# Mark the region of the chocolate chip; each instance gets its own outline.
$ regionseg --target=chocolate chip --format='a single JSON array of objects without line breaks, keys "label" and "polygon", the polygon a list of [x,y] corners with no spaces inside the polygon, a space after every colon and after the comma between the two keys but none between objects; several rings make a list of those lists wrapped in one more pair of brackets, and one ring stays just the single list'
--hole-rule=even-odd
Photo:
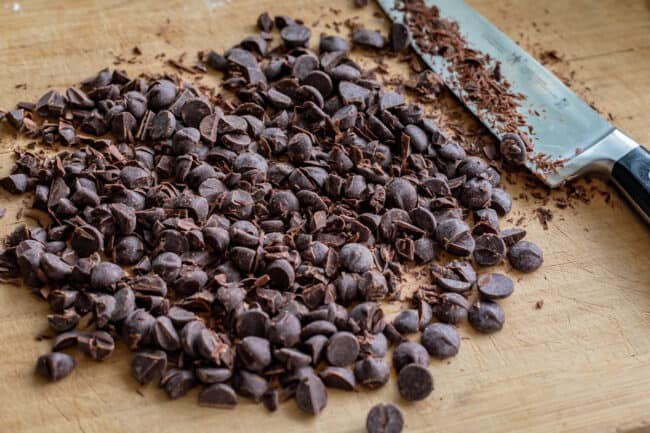
[{"label": "chocolate chip", "polygon": [[152,350],[148,351],[141,351],[134,354],[132,358],[131,369],[131,374],[136,380],[142,384],[150,383],[157,378],[162,377],[163,373],[166,369],[167,363],[167,354],[161,350]]},{"label": "chocolate chip", "polygon": [[76,228],[74,231],[71,238],[71,246],[80,257],[87,257],[96,252],[102,252],[104,247],[103,236],[95,227],[88,225],[84,225]]},{"label": "chocolate chip", "polygon": [[322,335],[329,336],[336,333],[337,329],[334,324],[326,320],[316,320],[304,326],[301,332],[301,339],[305,340],[314,335]]},{"label": "chocolate chip", "polygon": [[476,178],[472,178],[464,184],[461,190],[460,200],[463,204],[472,209],[477,209],[485,207],[489,204],[492,193],[492,187],[488,180]]},{"label": "chocolate chip", "polygon": [[155,319],[155,324],[153,328],[153,339],[156,344],[167,351],[174,351],[181,348],[181,343],[180,338],[170,318],[165,316],[160,316]]},{"label": "chocolate chip", "polygon": [[74,358],[67,354],[59,352],[53,352],[39,357],[36,364],[36,370],[39,375],[51,381],[58,381],[68,376],[74,368],[76,364]]},{"label": "chocolate chip", "polygon": [[361,28],[353,31],[352,36],[352,40],[355,44],[360,45],[371,48],[379,49],[383,48],[386,43],[385,38],[379,33],[375,31]]},{"label": "chocolate chip", "polygon": [[183,369],[173,368],[167,371],[163,376],[160,383],[168,395],[172,399],[176,399],[181,397],[188,393],[189,391],[197,385],[196,378],[192,371]]},{"label": "chocolate chip", "polygon": [[150,126],[149,133],[152,140],[164,140],[170,138],[174,133],[176,129],[176,118],[169,110],[161,110],[154,116]]},{"label": "chocolate chip", "polygon": [[[305,54],[296,58],[293,65],[292,72],[293,76],[304,82],[305,79],[309,74],[317,69],[319,65],[319,60],[316,56],[309,54]],[[309,84],[308,82],[303,84]]]},{"label": "chocolate chip", "polygon": [[268,390],[262,397],[262,401],[264,405],[268,410],[272,412],[276,411],[279,405],[280,394],[277,388],[273,388]]},{"label": "chocolate chip", "polygon": [[284,347],[292,347],[298,344],[300,340],[301,325],[299,319],[294,315],[288,312],[284,312],[279,315],[269,322],[268,329],[268,337],[270,341]]},{"label": "chocolate chip", "polygon": [[415,241],[414,246],[414,255],[417,260],[422,263],[427,263],[431,261],[435,258],[435,244],[433,240],[429,238],[424,237],[419,239]]},{"label": "chocolate chip", "polygon": [[427,367],[429,362],[429,356],[426,349],[421,345],[415,342],[405,341],[397,346],[397,347],[393,353],[392,360],[393,366],[398,373],[407,365],[414,363],[422,366]]},{"label": "chocolate chip", "polygon": [[500,263],[505,257],[506,251],[506,247],[504,242],[498,235],[490,233],[486,233],[477,237],[475,242],[474,257],[475,261],[481,266],[494,266]]},{"label": "chocolate chip", "polygon": [[238,315],[236,321],[236,330],[239,337],[243,338],[247,336],[253,336],[264,337],[266,332],[268,320],[269,320],[268,315],[263,311],[256,309],[252,309],[243,312]]},{"label": "chocolate chip", "polygon": [[475,242],[470,233],[469,227],[461,220],[453,218],[439,223],[436,230],[436,239],[443,247],[447,251],[453,254],[461,256],[466,256],[473,253],[475,246]]},{"label": "chocolate chip", "polygon": [[359,353],[359,343],[356,337],[351,333],[343,331],[333,334],[329,339],[326,350],[326,360],[333,366],[342,367],[353,363],[356,359]]},{"label": "chocolate chip", "polygon": [[124,265],[132,265],[137,263],[144,255],[146,251],[143,242],[136,236],[125,236],[116,242],[114,249],[114,258],[117,263]]},{"label": "chocolate chip", "polygon": [[389,290],[388,283],[383,274],[376,270],[371,270],[364,273],[358,281],[358,293],[367,301],[378,301],[384,298],[388,294]]},{"label": "chocolate chip", "polygon": [[456,327],[443,323],[435,323],[426,327],[423,332],[421,338],[421,343],[426,349],[431,356],[438,358],[445,358],[455,356],[458,352],[460,344],[460,338]]},{"label": "chocolate chip", "polygon": [[309,375],[302,380],[301,380],[296,388],[296,392],[295,397],[298,408],[304,412],[313,415],[319,414],[327,406],[327,391],[321,379],[314,375]]},{"label": "chocolate chip", "polygon": [[507,161],[513,164],[518,165],[524,164],[526,162],[527,156],[526,146],[520,136],[516,134],[508,133],[501,137],[500,150],[502,157]]},{"label": "chocolate chip", "polygon": [[268,266],[266,271],[271,279],[271,287],[281,290],[289,290],[294,283],[295,279],[295,273],[291,264],[286,260],[281,259],[273,262]]},{"label": "chocolate chip", "polygon": [[175,85],[170,80],[160,80],[153,83],[149,88],[146,95],[149,108],[153,110],[158,110],[166,108],[173,103],[177,93]]},{"label": "chocolate chip", "polygon": [[354,374],[351,370],[341,367],[333,367],[329,366],[320,371],[319,375],[326,387],[334,388],[352,392],[356,386],[356,380]]},{"label": "chocolate chip", "polygon": [[419,329],[419,315],[417,310],[411,309],[401,311],[393,320],[393,324],[399,333],[403,334],[416,333]]},{"label": "chocolate chip", "polygon": [[78,337],[77,346],[85,355],[96,361],[102,361],[109,357],[114,352],[115,344],[113,337],[105,331],[95,331],[90,334],[81,335]]},{"label": "chocolate chip", "polygon": [[350,50],[350,47],[347,40],[339,36],[333,35],[321,35],[319,43],[319,49],[321,53],[326,52],[346,52]]},{"label": "chocolate chip", "polygon": [[512,280],[506,276],[498,273],[489,273],[481,275],[478,279],[477,284],[479,293],[483,299],[491,300],[502,299],[511,295],[514,290],[514,284]]},{"label": "chocolate chip", "polygon": [[532,272],[538,269],[542,264],[544,260],[542,250],[535,244],[531,242],[522,240],[511,246],[508,255],[509,262],[514,268],[523,272]]},{"label": "chocolate chip", "polygon": [[152,341],[153,331],[156,320],[152,315],[142,309],[137,309],[127,316],[123,325],[123,334],[129,348],[133,350],[147,345]]},{"label": "chocolate chip", "polygon": [[353,104],[365,107],[366,101],[370,94],[370,91],[358,85],[348,81],[341,81],[339,84],[338,90],[344,104],[346,105]]},{"label": "chocolate chip", "polygon": [[228,380],[232,377],[232,371],[227,368],[205,367],[197,367],[195,372],[197,379],[203,383],[210,384],[226,382]]},{"label": "chocolate chip", "polygon": [[410,41],[410,34],[409,30],[407,26],[401,23],[393,23],[391,26],[389,38],[391,50],[398,52],[402,51],[409,45]]},{"label": "chocolate chip", "polygon": [[392,404],[378,404],[369,411],[366,422],[366,429],[368,433],[401,433],[404,425],[404,418],[401,410],[396,406]]},{"label": "chocolate chip", "polygon": [[373,263],[372,255],[366,246],[356,243],[350,243],[345,245],[341,248],[340,255],[341,263],[348,271],[360,273],[367,271],[372,267]]},{"label": "chocolate chip", "polygon": [[317,365],[321,360],[323,356],[324,351],[328,341],[328,337],[324,335],[317,334],[310,337],[302,345],[309,354],[310,354],[313,365]]},{"label": "chocolate chip", "polygon": [[[384,330],[384,333],[365,333],[363,336],[359,337],[360,347],[360,352],[362,356],[381,357],[386,355],[388,348],[388,341],[386,336],[384,335],[389,327],[394,329],[393,325],[389,323]],[[396,333],[401,336],[395,329]]]},{"label": "chocolate chip", "polygon": [[502,308],[495,302],[485,300],[473,304],[469,310],[468,315],[468,319],[471,326],[478,331],[484,333],[492,333],[501,330],[505,321],[505,315]]},{"label": "chocolate chip", "polygon": [[270,32],[273,28],[273,21],[272,19],[267,12],[264,12],[258,16],[257,22],[257,26],[261,31]]},{"label": "chocolate chip", "polygon": [[179,256],[172,252],[164,252],[156,256],[152,261],[152,270],[166,281],[170,282],[176,279],[180,272],[181,264],[181,260]]},{"label": "chocolate chip", "polygon": [[203,389],[199,395],[199,406],[218,408],[233,408],[237,405],[238,401],[237,395],[236,395],[234,390],[229,385],[221,383],[215,383]]},{"label": "chocolate chip", "polygon": [[244,338],[237,348],[237,356],[243,367],[251,371],[261,373],[271,362],[271,351],[269,341],[263,338],[253,336],[249,336]]},{"label": "chocolate chip", "polygon": [[275,359],[283,364],[288,371],[292,371],[300,369],[309,366],[312,362],[312,357],[296,349],[287,348],[281,348],[274,351],[273,355]]},{"label": "chocolate chip", "polygon": [[491,197],[490,201],[490,205],[498,214],[503,216],[507,214],[511,211],[512,207],[512,200],[510,196],[507,192],[500,188],[493,188]]},{"label": "chocolate chip", "polygon": [[415,187],[408,181],[402,178],[397,178],[390,182],[386,187],[386,197],[387,205],[410,211],[416,207],[418,198]]},{"label": "chocolate chip", "polygon": [[192,127],[184,128],[179,130],[174,134],[172,143],[172,147],[176,155],[180,155],[194,152],[199,142],[201,137],[200,133],[197,129]]},{"label": "chocolate chip", "polygon": [[512,246],[525,238],[526,234],[526,230],[516,227],[505,229],[500,232],[501,237],[505,243],[508,248],[512,247]]},{"label": "chocolate chip", "polygon": [[110,262],[101,262],[94,267],[91,273],[90,282],[93,288],[102,290],[109,289],[113,286],[125,276],[123,269],[119,266]]},{"label": "chocolate chip", "polygon": [[201,138],[206,142],[210,144],[214,144],[217,139],[218,129],[218,125],[221,114],[214,113],[206,116],[201,120],[198,127],[200,134]]},{"label": "chocolate chip", "polygon": [[467,300],[461,295],[457,293],[444,293],[439,296],[437,304],[434,305],[433,309],[435,317],[442,322],[452,324],[458,324],[467,317],[469,306]]},{"label": "chocolate chip", "polygon": [[289,25],[292,25],[296,23],[295,20],[290,17],[286,15],[278,15],[274,17],[274,21],[277,28],[280,30],[284,28]]},{"label": "chocolate chip", "polygon": [[287,48],[292,48],[306,46],[308,43],[311,36],[311,30],[303,25],[295,24],[289,24],[281,29],[280,35],[284,43]]},{"label": "chocolate chip", "polygon": [[429,396],[434,389],[433,378],[428,368],[424,366],[415,363],[404,366],[399,372],[397,381],[400,394],[406,401],[417,401],[422,400]]},{"label": "chocolate chip", "polygon": [[383,386],[388,382],[390,374],[390,370],[387,363],[381,358],[369,357],[355,363],[354,374],[357,381],[365,387],[369,389],[377,389]]},{"label": "chocolate chip", "polygon": [[204,118],[212,113],[212,107],[209,102],[201,98],[194,98],[186,101],[181,110],[181,116],[185,124],[191,127],[198,128],[201,122]]},{"label": "chocolate chip", "polygon": [[242,396],[254,399],[255,401],[259,401],[265,393],[269,386],[267,381],[263,377],[245,370],[239,370],[234,373],[232,380],[232,385],[238,394]]}]

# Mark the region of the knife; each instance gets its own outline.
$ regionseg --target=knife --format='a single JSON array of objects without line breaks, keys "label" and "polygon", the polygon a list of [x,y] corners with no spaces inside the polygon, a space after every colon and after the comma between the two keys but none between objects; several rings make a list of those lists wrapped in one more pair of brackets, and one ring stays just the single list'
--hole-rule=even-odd
[{"label": "knife", "polygon": [[[525,95],[519,110],[534,131],[529,135],[534,145],[534,152],[547,156],[547,164],[557,162],[555,171],[544,170],[530,157],[526,166],[551,188],[558,187],[566,181],[588,172],[600,172],[609,176],[634,206],[645,220],[650,224],[650,153],[628,136],[613,126],[566,86],[560,80],[493,25],[462,0],[425,0],[425,5],[438,7],[441,17],[457,22],[462,33],[470,47],[490,56],[494,61],[500,61],[501,76],[510,83],[512,92]],[[416,41],[412,40],[411,45],[431,70],[438,74],[446,85],[497,138],[504,137],[493,114],[475,105],[460,85],[445,58],[424,53],[418,47]],[[404,23],[404,13],[396,7],[400,0],[377,0],[380,5],[393,22]],[[520,131],[529,132],[524,125]]]}]

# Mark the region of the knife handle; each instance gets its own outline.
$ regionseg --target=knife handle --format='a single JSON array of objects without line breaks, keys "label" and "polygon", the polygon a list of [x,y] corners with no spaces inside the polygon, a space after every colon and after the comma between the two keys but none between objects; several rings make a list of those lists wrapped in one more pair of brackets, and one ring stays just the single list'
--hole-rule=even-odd
[{"label": "knife handle", "polygon": [[622,157],[615,163],[612,169],[612,177],[614,181],[640,213],[644,217],[646,221],[650,223],[650,152],[641,146],[637,146]]}]

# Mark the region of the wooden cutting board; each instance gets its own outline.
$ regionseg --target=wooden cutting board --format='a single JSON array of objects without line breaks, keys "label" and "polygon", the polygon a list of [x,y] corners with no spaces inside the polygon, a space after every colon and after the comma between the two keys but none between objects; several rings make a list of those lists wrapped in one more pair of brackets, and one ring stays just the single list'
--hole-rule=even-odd
[{"label": "wooden cutting board", "polygon": [[[197,390],[179,401],[169,401],[157,387],[139,387],[129,376],[129,358],[123,349],[100,366],[79,357],[79,365],[72,375],[58,384],[45,384],[32,374],[36,356],[49,351],[50,341],[35,341],[35,335],[46,330],[47,305],[31,296],[26,288],[0,285],[0,432],[232,432],[363,432],[368,408],[382,401],[398,402],[405,410],[407,432],[635,432],[650,431],[650,308],[650,231],[614,193],[608,203],[598,194],[589,205],[583,204],[556,213],[547,230],[543,230],[532,212],[541,204],[535,199],[515,201],[515,217],[523,216],[530,238],[545,250],[546,265],[533,275],[515,275],[518,281],[516,293],[503,303],[508,318],[503,332],[490,336],[479,335],[462,326],[462,349],[456,358],[431,364],[437,387],[428,400],[411,405],[400,400],[393,380],[380,391],[349,393],[331,391],[327,410],[317,418],[303,416],[291,402],[273,414],[245,401],[234,412],[197,407]],[[132,73],[160,70],[162,61],[154,57],[163,51],[172,59],[187,51],[189,64],[198,49],[225,49],[252,31],[256,16],[263,10],[300,17],[330,32],[323,25],[357,15],[369,26],[385,29],[387,23],[374,15],[378,8],[352,9],[351,0],[231,0],[83,1],[16,0],[0,2],[0,108],[9,109],[18,100],[36,100],[49,86],[62,90],[108,65],[117,54],[128,60],[136,44],[144,53],[132,64],[121,65]],[[650,142],[650,4],[644,0],[517,0],[469,0],[472,5],[529,50],[538,55],[546,48],[555,49],[564,60],[551,66],[605,113],[611,113],[613,123],[647,146]],[[16,215],[26,199],[1,192],[0,205],[9,209],[0,223],[0,234],[5,235],[17,225]],[[0,175],[8,173],[12,163],[11,147],[25,142],[16,141],[7,127],[0,136]],[[515,197],[522,191],[521,186],[506,186]],[[585,187],[607,190],[608,186],[595,182]],[[211,74],[204,81],[217,82]],[[543,309],[534,307],[542,299]],[[338,16],[330,8],[340,9]]]}]

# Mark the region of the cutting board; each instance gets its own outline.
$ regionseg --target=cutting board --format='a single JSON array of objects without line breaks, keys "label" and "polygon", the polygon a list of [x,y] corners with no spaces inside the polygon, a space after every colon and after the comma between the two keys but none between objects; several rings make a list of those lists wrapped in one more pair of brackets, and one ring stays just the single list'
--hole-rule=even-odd
[{"label": "cutting board", "polygon": [[[0,285],[0,432],[100,433],[117,432],[295,432],[362,433],[368,408],[380,402],[397,402],[404,408],[407,432],[635,432],[650,431],[650,298],[650,231],[614,192],[609,200],[597,193],[589,205],[577,202],[572,209],[554,210],[554,218],[544,231],[533,211],[543,203],[533,198],[515,200],[514,219],[521,217],[531,239],[545,249],[545,267],[532,275],[513,274],[517,281],[516,293],[503,303],[507,318],[503,332],[489,336],[478,335],[463,325],[461,353],[450,361],[436,361],[431,364],[436,389],[427,400],[410,405],[400,400],[393,380],[380,391],[351,393],[331,391],[327,409],[319,418],[304,416],[291,401],[274,414],[245,401],[232,411],[198,408],[196,390],[178,401],[169,401],[156,386],[140,387],[129,376],[129,355],[122,349],[100,365],[78,357],[79,365],[72,375],[58,384],[45,384],[32,373],[36,356],[49,351],[50,341],[37,341],[34,336],[46,330],[47,305],[29,294],[25,287]],[[354,9],[349,0],[232,0],[82,1],[17,0],[0,2],[0,108],[9,109],[18,100],[34,100],[51,86],[62,90],[111,63],[117,55],[130,59],[135,45],[144,53],[131,64],[120,65],[133,73],[161,70],[163,61],[154,57],[163,51],[172,59],[187,51],[189,64],[198,49],[225,49],[249,33],[258,14],[264,10],[297,16],[327,32],[324,25],[356,15],[369,27],[385,29],[388,23],[374,15],[378,8]],[[570,81],[605,114],[611,113],[613,123],[647,146],[650,142],[650,8],[646,0],[547,0],[469,0],[474,7],[536,55],[552,47],[564,60],[551,67]],[[12,230],[25,199],[1,192],[0,205],[9,209],[0,223],[2,236]],[[10,172],[13,145],[21,144],[6,127],[0,135],[0,175]],[[595,180],[584,187],[607,191],[609,187]],[[518,184],[505,186],[516,197],[525,190]],[[207,75],[205,83],[216,83],[216,75]]]}]

